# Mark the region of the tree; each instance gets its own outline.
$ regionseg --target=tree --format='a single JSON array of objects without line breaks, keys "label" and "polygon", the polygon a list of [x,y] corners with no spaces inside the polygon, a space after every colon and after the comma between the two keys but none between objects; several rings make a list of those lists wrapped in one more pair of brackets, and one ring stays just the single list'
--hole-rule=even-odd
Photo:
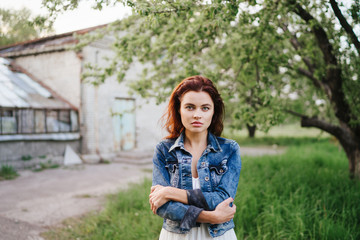
[{"label": "tree", "polygon": [[[97,76],[96,81],[103,82],[107,76],[117,73],[119,80],[123,80],[130,65],[135,59],[143,63],[150,63],[139,79],[130,86],[144,97],[156,97],[159,102],[163,101],[178,80],[192,74],[204,74],[215,81],[233,110],[234,122],[252,123],[266,128],[279,122],[284,118],[284,112],[300,117],[302,127],[315,127],[327,132],[338,139],[348,157],[350,176],[360,179],[360,79],[360,45],[356,30],[360,28],[360,5],[359,1],[292,0],[278,1],[266,0],[259,1],[253,0],[243,1],[229,0],[195,1],[191,0],[175,1],[146,0],[129,1],[119,1],[132,7],[134,11],[133,16],[112,26],[114,30],[127,31],[126,35],[119,36],[114,44],[116,56],[108,67],[101,73],[97,72],[89,73],[89,76]],[[96,1],[97,5],[115,3],[110,0]],[[55,5],[57,1],[45,0]],[[301,113],[293,109],[302,109]],[[98,69],[94,66],[88,70]]]},{"label": "tree", "polygon": [[40,37],[45,34],[53,33],[52,22],[47,20],[47,18],[43,16],[38,16],[32,17],[31,11],[27,8],[23,8],[19,10],[0,9],[0,46],[4,46],[19,42],[25,41]]}]

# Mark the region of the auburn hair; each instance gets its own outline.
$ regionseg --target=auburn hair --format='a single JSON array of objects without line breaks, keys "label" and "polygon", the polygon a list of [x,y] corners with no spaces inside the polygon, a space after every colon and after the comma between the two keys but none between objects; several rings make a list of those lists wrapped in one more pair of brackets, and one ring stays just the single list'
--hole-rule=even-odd
[{"label": "auburn hair", "polygon": [[186,78],[179,83],[174,89],[170,97],[166,113],[162,117],[164,128],[170,133],[166,138],[168,139],[173,138],[177,138],[181,133],[184,129],[181,119],[180,110],[181,100],[184,94],[190,91],[194,91],[199,92],[203,91],[209,94],[214,104],[214,113],[211,124],[208,129],[210,132],[217,136],[220,136],[223,130],[224,104],[222,99],[218,91],[211,80],[202,76],[197,75]]}]

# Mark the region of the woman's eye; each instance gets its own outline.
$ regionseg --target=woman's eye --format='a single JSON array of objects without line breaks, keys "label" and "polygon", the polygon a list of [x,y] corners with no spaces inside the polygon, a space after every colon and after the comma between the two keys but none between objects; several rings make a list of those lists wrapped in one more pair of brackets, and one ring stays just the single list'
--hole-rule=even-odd
[{"label": "woman's eye", "polygon": [[203,111],[207,111],[211,108],[207,107],[203,107],[203,109],[202,107]]},{"label": "woman's eye", "polygon": [[185,108],[189,110],[193,110],[195,108],[192,106],[186,106]]}]

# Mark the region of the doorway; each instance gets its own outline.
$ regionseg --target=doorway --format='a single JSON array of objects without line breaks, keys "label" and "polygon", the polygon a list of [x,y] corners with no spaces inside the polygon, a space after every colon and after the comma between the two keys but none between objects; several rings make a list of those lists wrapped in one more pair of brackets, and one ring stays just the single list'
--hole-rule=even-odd
[{"label": "doorway", "polygon": [[112,109],[112,117],[114,133],[114,145],[115,151],[126,151],[134,149],[136,145],[136,136],[135,113],[135,99],[131,98],[115,98]]}]

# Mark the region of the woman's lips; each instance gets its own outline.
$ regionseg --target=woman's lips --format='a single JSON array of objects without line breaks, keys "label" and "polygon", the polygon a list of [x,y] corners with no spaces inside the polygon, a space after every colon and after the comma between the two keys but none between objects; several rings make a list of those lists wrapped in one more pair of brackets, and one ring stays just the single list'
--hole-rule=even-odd
[{"label": "woman's lips", "polygon": [[190,123],[192,124],[192,126],[196,127],[200,127],[204,124],[203,123],[195,121],[195,122]]}]

